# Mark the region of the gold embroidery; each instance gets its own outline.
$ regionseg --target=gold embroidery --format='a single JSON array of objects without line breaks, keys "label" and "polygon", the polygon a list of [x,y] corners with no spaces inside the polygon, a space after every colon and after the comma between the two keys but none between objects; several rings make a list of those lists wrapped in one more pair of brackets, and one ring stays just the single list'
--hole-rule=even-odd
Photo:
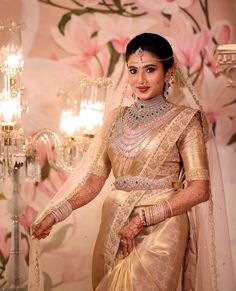
[{"label": "gold embroidery", "polygon": [[192,169],[188,171],[187,170],[185,174],[186,178],[187,181],[202,180],[209,180],[209,173],[208,169]]}]

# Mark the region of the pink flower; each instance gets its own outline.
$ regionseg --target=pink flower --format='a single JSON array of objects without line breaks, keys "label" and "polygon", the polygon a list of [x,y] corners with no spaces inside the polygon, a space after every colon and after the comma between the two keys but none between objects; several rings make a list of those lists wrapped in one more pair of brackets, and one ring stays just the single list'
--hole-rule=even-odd
[{"label": "pink flower", "polygon": [[10,239],[6,240],[5,238],[9,231],[8,232],[7,228],[0,226],[0,255],[2,255],[5,260],[7,260],[9,256],[10,250]]},{"label": "pink flower", "polygon": [[227,144],[230,138],[236,131],[235,127],[236,109],[236,103],[232,103],[236,100],[234,89],[227,86],[227,82],[225,76],[219,76],[216,78],[209,68],[205,67],[204,73],[204,77],[201,84],[200,93],[201,102],[208,118],[209,122],[212,123],[216,122],[216,139],[218,143],[223,144]]},{"label": "pink flower", "polygon": [[102,76],[107,75],[107,73],[109,65],[110,55],[108,50],[107,47],[103,47],[100,51],[96,56],[89,59],[84,59],[79,56],[71,56],[60,59],[60,63],[61,62],[67,65],[73,66],[73,67],[78,69],[92,78],[96,78]]},{"label": "pink flower", "polygon": [[147,0],[136,0],[134,1],[137,6],[143,10],[149,12],[156,12],[158,11],[163,12],[169,14],[175,14],[179,12],[179,8],[188,8],[192,6],[196,1],[197,0]]},{"label": "pink flower", "polygon": [[67,52],[74,55],[78,55],[84,59],[88,59],[96,55],[101,48],[97,42],[96,37],[91,37],[92,33],[94,33],[94,25],[91,25],[90,21],[83,21],[81,17],[78,17],[73,15],[70,21],[65,28],[64,35],[61,34],[58,29],[54,27],[52,30],[52,35],[56,43]]},{"label": "pink flower", "polygon": [[98,33],[98,41],[101,45],[110,41],[112,42],[113,46],[118,53],[124,54],[127,44],[131,38],[140,33],[146,31],[150,29],[157,24],[156,20],[146,18],[144,19],[138,19],[134,20],[133,18],[123,17],[120,16],[114,20],[115,19],[106,15],[96,14],[95,13],[95,17],[100,29]]},{"label": "pink flower", "polygon": [[[86,17],[86,21],[81,17],[75,16],[73,15],[70,22],[67,25],[65,29],[65,35],[62,35],[57,28],[52,28],[52,35],[56,43],[63,49],[71,55],[60,60],[65,63],[73,66],[83,70],[83,72],[87,73],[90,71],[90,67],[93,67],[93,71],[100,71],[99,76],[104,75],[108,67],[109,63],[107,59],[108,52],[104,50],[104,43],[98,43],[97,38],[91,36],[98,31],[98,27],[93,17]],[[98,58],[102,58],[99,63]]]},{"label": "pink flower", "polygon": [[188,67],[195,66],[199,63],[199,54],[210,41],[210,33],[208,29],[204,28],[201,32],[194,34],[191,23],[182,15],[173,15],[171,19],[170,26],[172,34],[174,40],[175,52],[178,58],[181,63]]},{"label": "pink flower", "polygon": [[221,44],[230,43],[232,39],[232,33],[233,29],[231,24],[227,21],[225,20],[222,20],[215,22],[212,27],[211,32],[212,30],[212,35],[216,40],[218,44]]},{"label": "pink flower", "polygon": [[31,225],[34,221],[38,213],[35,209],[30,206],[27,205],[21,216],[21,217],[20,221],[24,228],[27,233],[29,233],[30,227]]}]

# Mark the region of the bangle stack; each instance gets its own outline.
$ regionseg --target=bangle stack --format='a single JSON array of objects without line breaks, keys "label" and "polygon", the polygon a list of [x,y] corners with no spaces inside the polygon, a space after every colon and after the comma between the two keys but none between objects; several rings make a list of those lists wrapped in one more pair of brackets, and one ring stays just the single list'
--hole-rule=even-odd
[{"label": "bangle stack", "polygon": [[56,222],[57,223],[66,219],[72,212],[72,208],[71,204],[67,201],[65,201],[61,206],[54,210],[53,210],[51,214],[52,214]]},{"label": "bangle stack", "polygon": [[156,205],[151,206],[147,207],[146,208],[141,210],[139,214],[140,218],[141,221],[143,225],[147,226],[159,223],[160,222],[164,221],[164,220],[173,216],[173,212],[170,203],[166,200]]}]

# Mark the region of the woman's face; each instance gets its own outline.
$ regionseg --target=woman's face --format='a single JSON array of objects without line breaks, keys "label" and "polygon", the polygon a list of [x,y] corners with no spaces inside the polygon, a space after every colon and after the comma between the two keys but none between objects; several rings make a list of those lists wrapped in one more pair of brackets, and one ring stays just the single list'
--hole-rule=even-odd
[{"label": "woman's face", "polygon": [[163,94],[163,91],[165,79],[165,73],[163,67],[161,63],[154,55],[147,51],[143,51],[143,55],[140,57],[138,54],[134,53],[129,57],[127,65],[128,69],[128,80],[134,93],[135,93],[140,100],[147,100],[152,98]]}]

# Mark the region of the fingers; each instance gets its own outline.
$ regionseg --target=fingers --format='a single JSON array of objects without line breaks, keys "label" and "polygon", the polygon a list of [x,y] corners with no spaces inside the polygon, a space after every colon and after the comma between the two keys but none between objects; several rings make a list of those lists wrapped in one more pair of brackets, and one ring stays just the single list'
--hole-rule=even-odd
[{"label": "fingers", "polygon": [[33,239],[35,238],[39,239],[44,238],[49,235],[50,232],[54,223],[55,223],[54,217],[51,215],[47,215],[40,224],[38,224],[34,225],[32,230],[32,234],[31,238]]},{"label": "fingers", "polygon": [[123,256],[125,257],[129,255],[132,251],[134,246],[133,239],[127,238],[122,238],[120,242]]},{"label": "fingers", "polygon": [[133,240],[131,239],[127,239],[127,255],[128,255],[132,252],[133,248]]}]

